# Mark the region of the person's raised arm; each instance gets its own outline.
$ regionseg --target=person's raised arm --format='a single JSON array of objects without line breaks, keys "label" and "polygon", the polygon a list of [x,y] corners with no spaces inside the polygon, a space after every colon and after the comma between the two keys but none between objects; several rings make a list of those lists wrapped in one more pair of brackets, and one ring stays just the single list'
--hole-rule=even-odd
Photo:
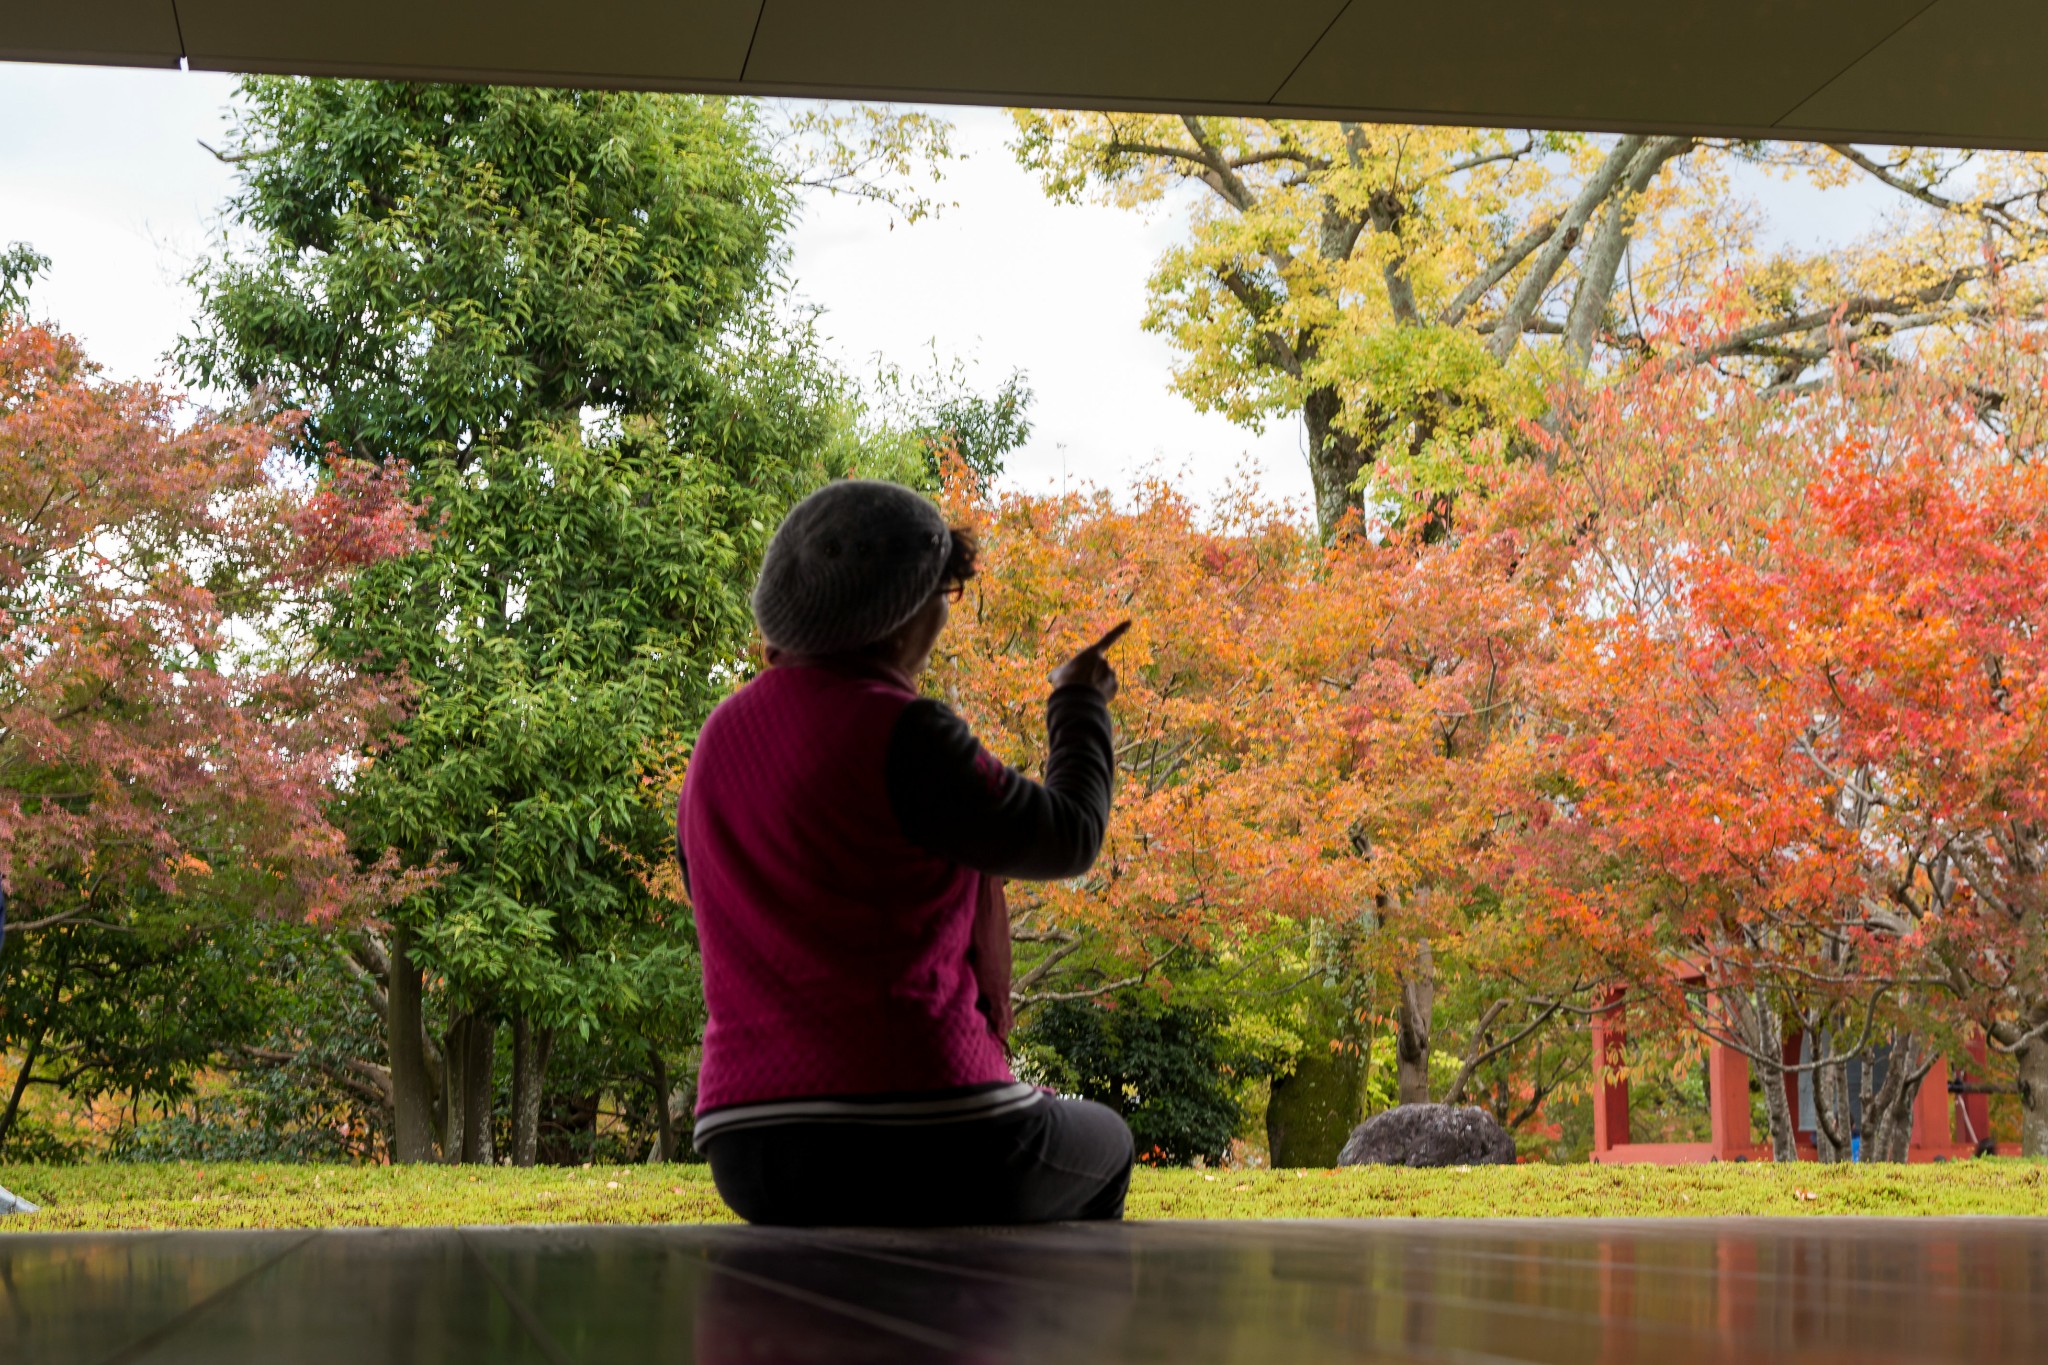
[{"label": "person's raised arm", "polygon": [[1127,621],[1059,667],[1047,705],[1048,753],[1042,784],[1002,764],[977,741],[963,720],[938,701],[911,702],[897,722],[888,752],[887,783],[890,803],[907,838],[932,853],[992,875],[1049,881],[1081,875],[1092,865],[1101,848],[1108,820],[1114,766],[1112,728],[1107,705],[1116,692],[1118,680],[1104,653],[1128,625]]}]

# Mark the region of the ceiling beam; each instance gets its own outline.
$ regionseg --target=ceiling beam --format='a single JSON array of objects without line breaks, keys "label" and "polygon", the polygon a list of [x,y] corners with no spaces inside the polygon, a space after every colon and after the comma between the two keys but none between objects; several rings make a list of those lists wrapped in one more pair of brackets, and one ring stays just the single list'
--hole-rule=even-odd
[{"label": "ceiling beam", "polygon": [[485,81],[968,104],[1066,107],[1843,141],[2048,148],[2048,4],[2033,0],[1476,0],[1430,5],[1408,0],[571,0],[49,0],[0,10],[0,59],[407,79]]}]

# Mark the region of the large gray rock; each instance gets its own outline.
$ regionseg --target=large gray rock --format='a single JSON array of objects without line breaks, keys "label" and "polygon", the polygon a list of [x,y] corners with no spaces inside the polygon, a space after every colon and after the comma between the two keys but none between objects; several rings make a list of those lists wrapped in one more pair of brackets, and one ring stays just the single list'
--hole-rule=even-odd
[{"label": "large gray rock", "polygon": [[1515,1158],[1515,1142],[1490,1113],[1481,1108],[1433,1104],[1411,1104],[1384,1111],[1354,1129],[1338,1157],[1339,1166],[1394,1165],[1413,1167],[1443,1167],[1465,1165],[1512,1164]]},{"label": "large gray rock", "polygon": [[38,1206],[9,1192],[5,1187],[0,1187],[0,1216],[17,1213],[33,1213],[39,1211]]}]

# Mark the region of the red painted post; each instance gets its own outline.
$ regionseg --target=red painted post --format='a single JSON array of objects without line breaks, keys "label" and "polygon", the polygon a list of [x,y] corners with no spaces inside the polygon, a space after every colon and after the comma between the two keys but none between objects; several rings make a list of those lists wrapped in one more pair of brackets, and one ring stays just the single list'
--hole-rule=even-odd
[{"label": "red painted post", "polygon": [[[1990,1121],[1990,1098],[1988,1094],[1974,1093],[1957,1097],[1952,1136],[1957,1146],[1967,1146],[1974,1152],[1978,1144],[1991,1136]],[[1987,1065],[1987,1045],[1982,1035],[1975,1035],[1966,1046],[1971,1065],[1959,1077],[1966,1081],[1981,1081]]]},{"label": "red painted post", "polygon": [[1629,1093],[1625,1070],[1626,1060],[1623,1021],[1622,993],[1618,990],[1610,995],[1607,1007],[1591,1017],[1591,1046],[1597,1069],[1593,1114],[1594,1137],[1593,1154],[1596,1161],[1616,1146],[1631,1142],[1628,1106]]},{"label": "red painted post", "polygon": [[1925,1159],[1952,1154],[1954,1144],[1952,1136],[1952,1099],[1948,1092],[1949,1070],[1946,1059],[1937,1059],[1926,1074],[1914,1103],[1912,1128],[1909,1140],[1909,1158],[1919,1156]]},{"label": "red painted post", "polygon": [[1748,1058],[1736,1050],[1711,1041],[1708,1053],[1708,1086],[1710,1094],[1711,1142],[1715,1159],[1724,1162],[1749,1154],[1752,1146],[1749,1085],[1750,1070]]}]

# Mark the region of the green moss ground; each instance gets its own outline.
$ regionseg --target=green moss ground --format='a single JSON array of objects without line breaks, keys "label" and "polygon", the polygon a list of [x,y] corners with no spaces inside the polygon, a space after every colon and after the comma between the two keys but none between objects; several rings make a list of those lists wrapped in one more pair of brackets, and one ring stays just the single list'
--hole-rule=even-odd
[{"label": "green moss ground", "polygon": [[[1331,1172],[1138,1170],[1128,1209],[1130,1217],[1151,1219],[1364,1217],[1685,1217],[1739,1215],[2048,1215],[2048,1163],[1986,1160],[1912,1167],[1773,1167],[1766,1164],[1678,1167],[1531,1166],[1427,1171],[1360,1169]],[[0,1184],[45,1207],[41,1214],[0,1219],[0,1231],[555,1223],[732,1222],[702,1166],[509,1169],[170,1164],[0,1167]]]}]

